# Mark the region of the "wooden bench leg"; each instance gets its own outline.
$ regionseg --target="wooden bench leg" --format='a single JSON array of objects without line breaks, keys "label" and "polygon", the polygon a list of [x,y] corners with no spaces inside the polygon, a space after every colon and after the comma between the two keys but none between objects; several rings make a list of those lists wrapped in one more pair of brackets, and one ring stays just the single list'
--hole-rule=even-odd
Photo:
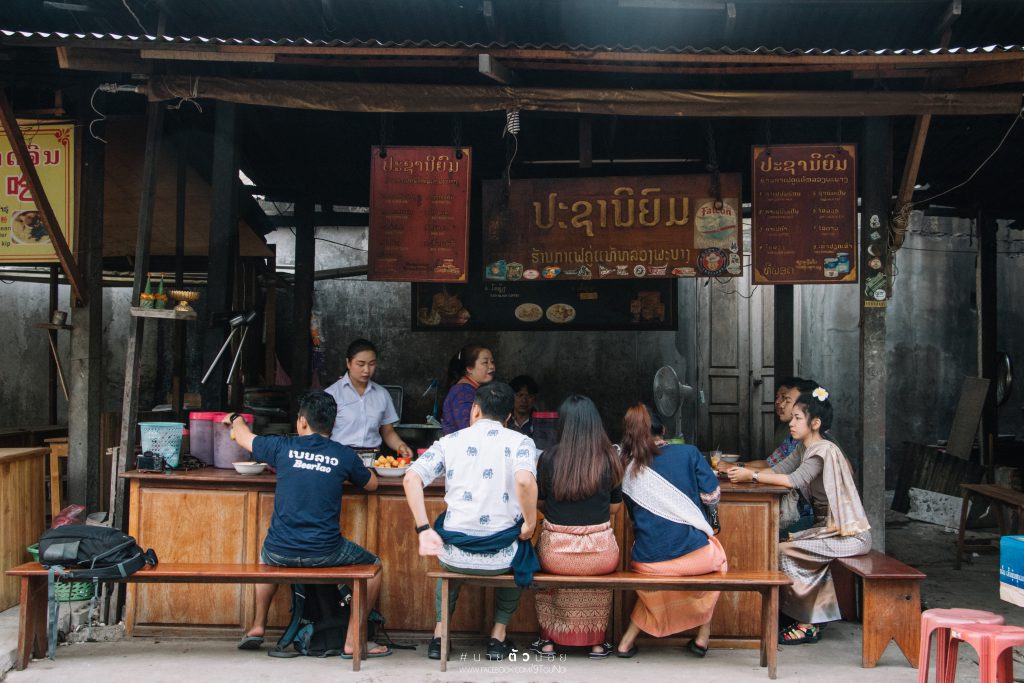
[{"label": "wooden bench leg", "polygon": [[447,662],[449,654],[449,602],[450,598],[449,593],[449,579],[444,577],[441,582],[441,648],[440,671],[445,672],[447,668]]},{"label": "wooden bench leg", "polygon": [[360,671],[361,661],[366,651],[366,639],[365,628],[368,612],[366,601],[366,595],[367,583],[365,579],[355,579],[353,583],[353,593],[350,617],[357,620],[354,629],[354,644],[352,656],[352,670],[356,672]]},{"label": "wooden bench leg", "polygon": [[962,557],[964,550],[964,539],[971,491],[964,490],[963,495],[960,522],[957,541],[957,549],[955,554],[954,569],[958,571],[961,567]]},{"label": "wooden bench leg", "polygon": [[912,667],[917,668],[920,645],[920,580],[864,579],[862,620],[863,630],[862,666],[866,668],[874,667],[891,640],[895,640],[898,646]]},{"label": "wooden bench leg", "polygon": [[18,648],[15,666],[18,671],[27,667],[33,655],[39,658],[45,657],[47,638],[46,630],[47,624],[47,581],[45,577],[31,577],[23,576],[21,580]]},{"label": "wooden bench leg", "polygon": [[777,666],[779,590],[779,586],[772,586],[765,590],[761,590],[761,601],[762,609],[760,666],[768,668],[769,679],[775,679]]}]

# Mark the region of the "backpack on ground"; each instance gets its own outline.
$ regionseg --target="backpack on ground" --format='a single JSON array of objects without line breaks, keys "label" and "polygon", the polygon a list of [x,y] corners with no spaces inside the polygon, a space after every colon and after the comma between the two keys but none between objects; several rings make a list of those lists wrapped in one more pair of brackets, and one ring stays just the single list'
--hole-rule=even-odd
[{"label": "backpack on ground", "polygon": [[[343,653],[351,613],[350,604],[352,592],[348,586],[339,587],[328,584],[293,584],[292,589],[291,621],[275,647],[268,654],[277,657],[312,656],[317,657],[339,656]],[[382,634],[390,647],[404,649],[406,647],[394,644],[384,630],[384,616],[374,608],[369,614],[365,631],[367,640],[377,642]],[[291,645],[293,651],[286,650]]]},{"label": "backpack on ground", "polygon": [[63,579],[77,581],[92,579],[94,588],[89,617],[89,624],[96,601],[95,585],[104,580],[114,580],[127,577],[147,565],[157,565],[158,559],[153,549],[143,551],[134,538],[117,529],[104,526],[80,525],[65,525],[44,531],[40,538],[38,546],[40,563],[48,569],[48,604],[49,612],[48,657],[54,660],[57,641],[58,619],[58,605],[55,592],[55,582]]}]

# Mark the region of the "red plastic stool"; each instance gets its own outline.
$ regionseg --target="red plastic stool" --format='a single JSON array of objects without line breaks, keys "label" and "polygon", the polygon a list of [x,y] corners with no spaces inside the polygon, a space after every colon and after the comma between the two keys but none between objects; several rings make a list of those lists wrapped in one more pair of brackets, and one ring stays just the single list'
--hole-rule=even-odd
[{"label": "red plastic stool", "polygon": [[971,644],[979,654],[980,672],[980,683],[1013,683],[1013,646],[1024,646],[1024,628],[1014,626],[981,624],[950,627],[950,632],[944,683],[954,683],[956,674],[958,644],[962,641]]},{"label": "red plastic stool", "polygon": [[935,631],[936,649],[936,681],[944,681],[950,627],[977,624],[1003,625],[1004,620],[1002,616],[986,611],[967,609],[931,609],[922,613],[918,669],[919,673],[918,683],[927,683],[929,679],[930,651],[931,637]]}]

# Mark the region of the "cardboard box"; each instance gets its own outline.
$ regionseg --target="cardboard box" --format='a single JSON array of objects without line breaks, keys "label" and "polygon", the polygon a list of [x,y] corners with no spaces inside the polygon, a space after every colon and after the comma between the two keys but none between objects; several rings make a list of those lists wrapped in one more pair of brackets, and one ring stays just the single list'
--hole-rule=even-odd
[{"label": "cardboard box", "polygon": [[1002,600],[1024,607],[1024,536],[1003,536],[1000,540],[1000,567],[999,571],[1000,591],[1000,596]]}]

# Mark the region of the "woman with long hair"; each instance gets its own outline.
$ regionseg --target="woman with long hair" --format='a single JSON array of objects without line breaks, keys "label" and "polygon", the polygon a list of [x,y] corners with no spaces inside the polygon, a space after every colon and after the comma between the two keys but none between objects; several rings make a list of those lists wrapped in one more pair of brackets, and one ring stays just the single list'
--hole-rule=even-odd
[{"label": "woman with long hair", "polygon": [[[643,403],[630,407],[625,416],[621,447],[625,462],[623,496],[633,524],[635,540],[631,553],[631,568],[634,572],[668,576],[687,576],[727,570],[727,558],[724,550],[704,516],[701,505],[716,505],[721,495],[717,477],[701,453],[692,445],[669,445],[662,440],[664,426]],[[637,591],[638,600],[631,615],[630,624],[616,649],[617,657],[633,657],[637,651],[635,640],[641,631],[657,638],[697,628],[697,634],[688,644],[689,651],[700,658],[706,656],[710,635],[711,620],[720,592]]]},{"label": "woman with long hair", "polygon": [[792,412],[790,435],[800,443],[797,453],[767,470],[759,472],[739,467],[728,470],[729,479],[735,482],[752,481],[798,489],[813,508],[815,521],[813,527],[789,535],[789,540],[779,544],[779,568],[792,578],[792,585],[783,587],[780,598],[782,613],[794,621],[779,633],[779,644],[817,643],[823,623],[841,619],[838,600],[828,567],[833,559],[867,554],[872,547],[870,527],[857,490],[849,462],[839,447],[824,436],[832,425],[833,411],[827,390],[818,385],[814,390],[800,393]]},{"label": "woman with long hair", "polygon": [[477,388],[493,380],[496,368],[492,351],[481,344],[471,343],[463,347],[449,362],[445,389],[447,393],[443,404],[442,417],[443,433],[446,435],[468,427],[470,423],[469,416]]},{"label": "woman with long hair", "polygon": [[[621,506],[622,464],[608,437],[596,407],[590,398],[572,394],[560,406],[556,445],[544,452],[538,467],[538,507],[545,515],[537,550],[542,569],[553,574],[584,576],[607,574],[618,569],[620,553],[611,525],[611,517]],[[536,591],[536,610],[542,633],[530,648],[542,655],[554,655],[556,646],[590,646],[590,658],[603,658],[611,654],[613,647],[605,638],[612,604],[612,591],[605,589],[547,589]]]}]

